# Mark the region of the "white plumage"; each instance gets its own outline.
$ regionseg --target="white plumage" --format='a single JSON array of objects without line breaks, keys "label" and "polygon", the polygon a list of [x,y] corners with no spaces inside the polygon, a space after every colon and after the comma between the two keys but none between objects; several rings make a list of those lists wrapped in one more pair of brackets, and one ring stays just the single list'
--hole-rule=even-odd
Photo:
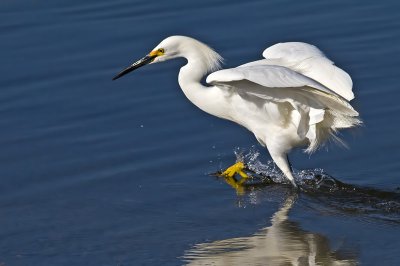
[{"label": "white plumage", "polygon": [[333,62],[329,59],[316,47],[307,43],[295,42],[288,42],[286,43],[282,43],[276,44],[263,51],[263,56],[267,59],[263,61],[272,61],[271,63],[289,68],[308,77],[309,77],[329,88],[349,101],[353,99],[354,95],[352,91],[352,86],[353,86],[351,78],[345,71],[335,66]]},{"label": "white plumage", "polygon": [[339,129],[352,127],[361,124],[357,113],[348,101],[354,98],[351,78],[346,72],[337,67],[316,47],[305,43],[293,42],[276,44],[266,49],[263,54],[266,59],[248,63],[234,68],[216,71],[207,76],[206,82],[214,86],[206,87],[200,82],[204,74],[219,67],[222,58],[214,51],[204,44],[192,38],[181,36],[172,36],[165,39],[158,45],[144,58],[135,63],[120,73],[117,78],[147,63],[155,63],[182,56],[188,60],[187,64],[180,69],[178,80],[180,85],[187,98],[204,111],[213,115],[236,122],[253,132],[259,143],[267,148],[273,160],[291,182],[295,185],[294,179],[289,166],[287,156],[291,149],[296,147],[307,146],[306,152],[312,152],[329,137],[337,138],[334,133]]}]

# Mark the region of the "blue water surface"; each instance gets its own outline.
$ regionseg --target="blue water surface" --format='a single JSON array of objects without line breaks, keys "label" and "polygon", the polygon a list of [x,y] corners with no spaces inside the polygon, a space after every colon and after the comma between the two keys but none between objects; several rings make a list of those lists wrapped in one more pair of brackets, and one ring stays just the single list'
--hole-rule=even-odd
[{"label": "blue water surface", "polygon": [[[400,201],[397,195],[400,184],[399,100],[400,46],[400,3],[396,1],[295,1],[291,0],[245,1],[230,0],[173,1],[74,1],[3,0],[0,6],[0,54],[1,58],[0,93],[0,265],[273,265],[298,262],[321,265],[334,265],[340,262],[346,265],[400,265]],[[110,81],[114,75],[129,64],[145,55],[165,37],[176,34],[194,37],[210,45],[224,57],[226,68],[259,59],[264,48],[278,42],[301,41],[316,45],[352,76],[356,98],[352,103],[360,113],[365,125],[341,135],[351,148],[344,149],[331,144],[310,156],[296,150],[290,158],[298,173],[305,169],[319,169],[342,182],[357,187],[340,193],[295,193],[284,184],[251,189],[240,196],[222,180],[207,175],[235,162],[234,149],[249,150],[252,146],[261,153],[259,160],[266,163],[270,159],[267,153],[245,129],[202,112],[187,100],[177,85],[177,74],[184,59],[148,66],[117,81]],[[357,188],[366,186],[376,189],[358,192]],[[279,256],[272,258],[269,252],[274,249]]]}]

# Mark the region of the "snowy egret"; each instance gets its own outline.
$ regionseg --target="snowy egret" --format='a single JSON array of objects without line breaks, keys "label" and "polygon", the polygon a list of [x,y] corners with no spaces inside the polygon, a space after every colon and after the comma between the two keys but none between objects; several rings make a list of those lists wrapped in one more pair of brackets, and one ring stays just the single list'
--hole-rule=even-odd
[{"label": "snowy egret", "polygon": [[[187,58],[187,64],[180,69],[178,79],[179,85],[188,99],[199,108],[212,115],[238,123],[251,131],[262,146],[266,147],[275,163],[292,184],[296,185],[289,163],[287,155],[295,147],[308,146],[305,151],[309,153],[313,152],[326,140],[330,137],[341,142],[335,134],[338,129],[353,127],[361,123],[358,117],[358,113],[348,102],[354,98],[352,90],[352,80],[346,72],[336,66],[315,46],[299,42],[278,43],[266,49],[263,53],[264,59],[242,65],[235,68],[219,70],[222,60],[220,55],[203,43],[192,38],[183,36],[172,36],[165,39],[159,44],[147,55],[126,68],[113,78],[114,80],[146,64],[156,63],[179,57]],[[249,176],[244,172],[245,165],[240,161],[225,170],[222,174],[228,177],[238,174],[242,177],[238,184],[242,184]],[[207,76],[206,82],[212,86],[204,86],[200,81],[208,72],[214,72]]]}]

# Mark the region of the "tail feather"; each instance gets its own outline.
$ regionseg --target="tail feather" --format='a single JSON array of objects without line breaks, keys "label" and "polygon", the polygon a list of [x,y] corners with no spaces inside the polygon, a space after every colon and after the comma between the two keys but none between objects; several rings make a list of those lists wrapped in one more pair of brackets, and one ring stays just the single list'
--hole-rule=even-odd
[{"label": "tail feather", "polygon": [[332,140],[337,144],[343,147],[347,148],[347,144],[341,139],[337,135],[339,129],[356,127],[362,124],[362,121],[357,117],[346,115],[342,113],[338,113],[328,109],[325,111],[323,120],[315,124],[309,126],[309,131],[307,134],[310,144],[305,150],[306,153],[311,153],[315,151],[320,147],[328,140]]}]

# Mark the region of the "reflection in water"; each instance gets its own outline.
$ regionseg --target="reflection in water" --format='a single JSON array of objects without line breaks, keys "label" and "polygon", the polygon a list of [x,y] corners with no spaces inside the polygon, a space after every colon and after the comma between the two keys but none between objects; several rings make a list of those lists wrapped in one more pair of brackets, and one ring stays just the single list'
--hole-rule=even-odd
[{"label": "reflection in water", "polygon": [[271,220],[272,225],[261,230],[252,236],[235,238],[207,243],[197,244],[192,249],[185,252],[184,259],[188,265],[271,265],[357,265],[355,254],[349,251],[345,252],[341,250],[331,250],[328,239],[321,235],[314,233],[305,231],[295,222],[288,220],[288,213],[295,201],[295,196],[291,195],[285,201],[282,207],[273,216]]}]

